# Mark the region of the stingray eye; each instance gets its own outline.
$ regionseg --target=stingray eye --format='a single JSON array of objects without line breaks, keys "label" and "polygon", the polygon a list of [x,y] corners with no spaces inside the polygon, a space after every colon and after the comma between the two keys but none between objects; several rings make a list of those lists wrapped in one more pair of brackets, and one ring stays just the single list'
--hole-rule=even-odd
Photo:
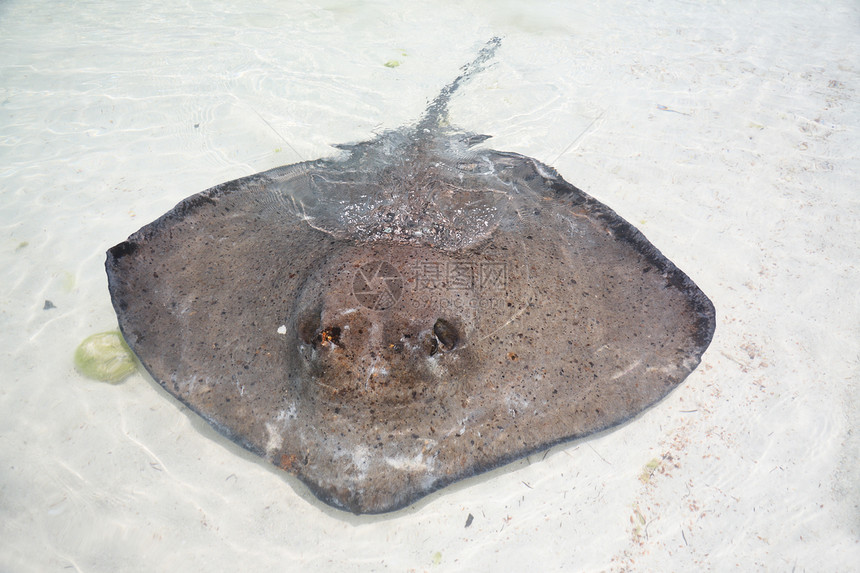
[{"label": "stingray eye", "polygon": [[341,327],[332,326],[324,329],[317,335],[315,341],[318,342],[323,346],[333,345],[340,346]]},{"label": "stingray eye", "polygon": [[439,344],[436,336],[428,333],[422,340],[422,346],[428,356],[434,356],[438,352]]},{"label": "stingray eye", "polygon": [[315,310],[307,313],[298,321],[297,328],[299,337],[305,344],[317,346],[342,346],[340,338],[342,329],[337,326],[330,326],[323,328],[321,314],[320,310]]},{"label": "stingray eye", "polygon": [[433,333],[444,351],[450,351],[456,346],[459,341],[459,334],[456,328],[449,322],[441,318],[439,318],[435,323],[433,327]]}]

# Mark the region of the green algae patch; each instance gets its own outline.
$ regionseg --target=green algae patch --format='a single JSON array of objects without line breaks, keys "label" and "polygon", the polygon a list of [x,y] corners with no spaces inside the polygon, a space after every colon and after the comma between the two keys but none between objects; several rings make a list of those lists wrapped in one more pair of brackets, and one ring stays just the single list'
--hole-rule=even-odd
[{"label": "green algae patch", "polygon": [[661,460],[658,458],[654,458],[646,464],[642,472],[639,477],[640,481],[644,483],[648,483],[655,470],[659,467]]},{"label": "green algae patch", "polygon": [[[403,60],[391,59],[384,63],[383,66],[390,68],[394,68],[398,67],[403,64]],[[404,50],[400,50],[400,55],[403,59],[407,57],[407,52]]]},{"label": "green algae patch", "polygon": [[119,331],[110,331],[91,335],[83,340],[76,350],[74,356],[75,367],[79,372],[92,379],[115,384],[123,380],[137,369],[137,360]]}]

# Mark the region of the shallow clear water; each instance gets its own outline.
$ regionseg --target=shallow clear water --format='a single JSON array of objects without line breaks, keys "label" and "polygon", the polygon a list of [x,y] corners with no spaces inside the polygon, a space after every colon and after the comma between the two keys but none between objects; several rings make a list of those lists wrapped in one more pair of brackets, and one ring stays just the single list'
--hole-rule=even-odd
[{"label": "shallow clear water", "polygon": [[[419,5],[279,2],[102,3],[57,5],[11,1],[0,4],[0,258],[3,288],[0,338],[0,570],[224,570],[270,568],[352,571],[545,569],[550,570],[850,570],[860,559],[857,420],[860,343],[857,254],[858,204],[857,6],[853,3],[735,6],[603,3],[597,8],[481,2]],[[103,270],[104,251],[193,193],[238,176],[335,153],[328,144],[359,141],[418,118],[428,102],[492,34],[505,36],[494,66],[463,89],[451,102],[451,121],[463,128],[493,135],[485,145],[537,157],[632,222],[711,297],[719,313],[716,336],[699,369],[665,401],[616,431],[568,445],[449,487],[398,513],[358,518],[319,504],[302,485],[223,439],[140,374],[115,387],[87,380],[73,370],[73,348],[90,334],[116,328]]]}]

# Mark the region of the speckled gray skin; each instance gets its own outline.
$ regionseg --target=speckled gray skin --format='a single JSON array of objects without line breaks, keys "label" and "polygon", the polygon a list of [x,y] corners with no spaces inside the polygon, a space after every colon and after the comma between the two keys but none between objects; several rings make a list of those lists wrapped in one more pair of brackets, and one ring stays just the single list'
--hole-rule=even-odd
[{"label": "speckled gray skin", "polygon": [[713,334],[716,314],[708,297],[636,230],[606,206],[564,181],[553,169],[527,156],[473,148],[485,138],[440,127],[450,94],[488,61],[499,42],[495,39],[434,102],[420,123],[347,148],[348,158],[300,163],[223,184],[189,198],[109,251],[106,265],[113,302],[126,340],[155,380],[225,435],[301,479],[325,503],[361,514],[396,510],[450,483],[542,449],[620,424],[664,397],[695,369]]}]

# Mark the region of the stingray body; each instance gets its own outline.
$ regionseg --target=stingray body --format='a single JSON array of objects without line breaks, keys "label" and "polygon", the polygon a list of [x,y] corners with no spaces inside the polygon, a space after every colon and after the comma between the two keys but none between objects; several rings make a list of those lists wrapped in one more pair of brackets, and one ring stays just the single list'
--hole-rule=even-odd
[{"label": "stingray body", "polygon": [[106,264],[111,295],[125,339],[148,371],[163,387],[231,439],[301,479],[323,502],[358,513],[380,513],[400,508],[445,485],[550,446],[621,424],[665,396],[695,369],[714,332],[714,306],[695,284],[634,228],[607,207],[562,179],[552,168],[522,155],[473,147],[486,138],[442,127],[448,99],[461,83],[485,66],[499,42],[493,39],[439,96],[416,126],[386,133],[371,141],[343,147],[346,157],[293,164],[226,183],[192,196],[109,251]]}]

